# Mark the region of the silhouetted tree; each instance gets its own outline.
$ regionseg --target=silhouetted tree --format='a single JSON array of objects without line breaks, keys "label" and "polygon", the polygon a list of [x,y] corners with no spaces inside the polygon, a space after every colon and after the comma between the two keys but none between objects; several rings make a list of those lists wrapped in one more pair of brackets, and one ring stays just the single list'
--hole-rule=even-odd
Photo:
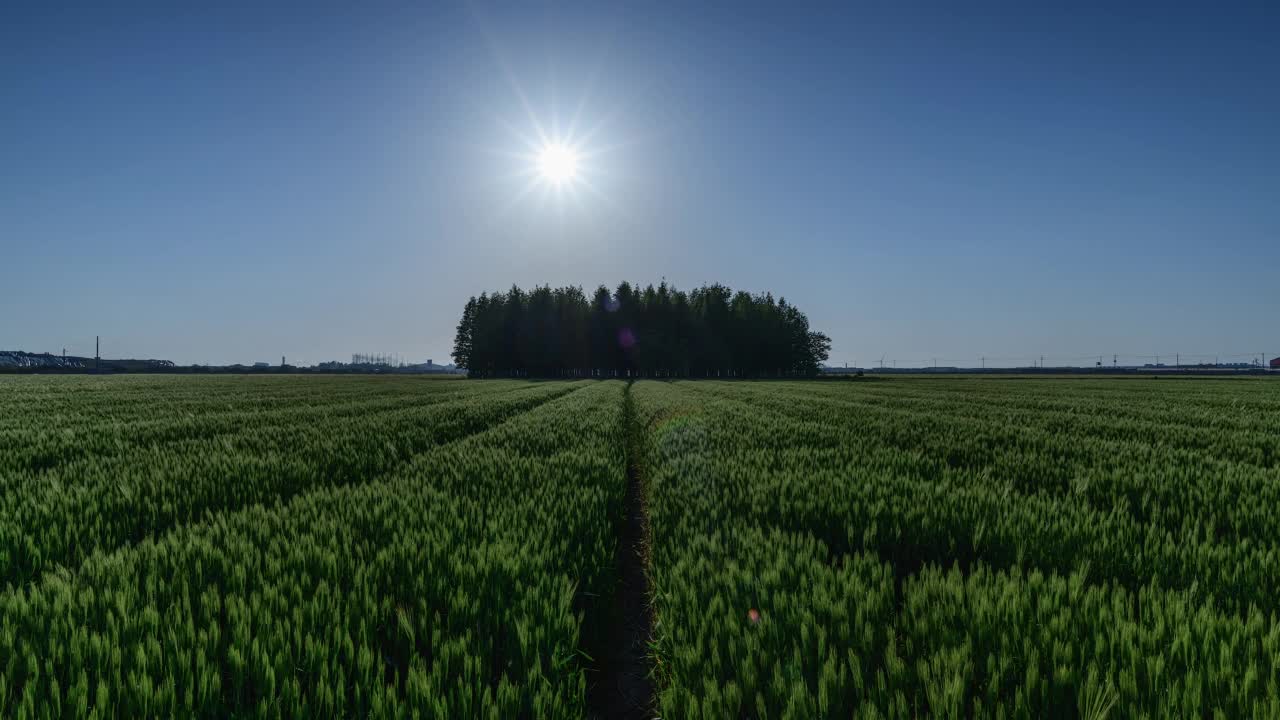
[{"label": "silhouetted tree", "polygon": [[456,330],[453,357],[456,364],[461,367],[469,367],[471,364],[474,328],[477,299],[472,296],[465,305],[462,317],[459,322]]},{"label": "silhouetted tree", "polygon": [[506,291],[469,298],[457,327],[453,356],[455,363],[477,377],[787,377],[814,375],[830,353],[830,338],[809,328],[807,317],[783,298],[776,301],[772,294],[754,295],[717,284],[704,286],[685,293],[663,282],[656,288],[651,285],[641,289],[623,281],[613,292],[600,285],[589,300],[581,288],[539,286],[527,292],[515,286]]}]

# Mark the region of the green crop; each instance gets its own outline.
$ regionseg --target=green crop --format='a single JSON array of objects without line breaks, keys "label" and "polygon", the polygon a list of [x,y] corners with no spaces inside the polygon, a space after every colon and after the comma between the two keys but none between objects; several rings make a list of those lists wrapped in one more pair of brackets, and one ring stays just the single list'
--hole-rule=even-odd
[{"label": "green crop", "polygon": [[649,440],[646,455],[661,714],[665,717],[1061,717],[1280,716],[1280,528],[1273,519],[1280,496],[1280,387],[1268,382],[1071,380],[903,380],[859,383],[640,383],[634,399]]},{"label": "green crop", "polygon": [[604,682],[595,652],[607,638],[618,577],[629,470],[644,492],[656,714],[666,718],[803,718],[1280,717],[1280,386],[1267,380],[928,378],[852,382],[458,381],[401,377],[133,377],[2,377],[0,386],[0,717],[404,717],[575,718],[590,715],[591,689]]},{"label": "green crop", "polygon": [[[132,544],[213,512],[286,499],[315,487],[367,481],[391,473],[422,452],[471,434],[574,389],[567,383],[537,385],[499,384],[458,393],[464,383],[422,381],[401,385],[401,395],[373,399],[324,397],[327,383],[345,391],[340,381],[328,380],[308,388],[309,398],[288,397],[280,410],[273,398],[223,399],[219,407],[188,407],[192,399],[179,395],[134,411],[141,421],[117,421],[108,416],[88,426],[74,421],[61,428],[49,428],[37,410],[23,429],[9,432],[0,459],[7,471],[0,478],[0,516],[12,520],[0,526],[0,578],[13,584],[30,580],[51,565],[75,566],[90,552]],[[186,378],[188,392],[200,401],[245,384],[270,392],[294,388],[260,380],[235,381]],[[152,392],[152,383],[125,383],[121,403],[130,404],[130,385]]]},{"label": "green crop", "polygon": [[[424,382],[422,406],[358,412],[342,401],[321,418],[302,412],[299,424],[321,423],[327,434],[293,426],[273,434],[270,421],[224,445],[224,435],[213,431],[189,443],[176,439],[98,459],[107,464],[133,459],[128,471],[174,487],[162,514],[134,494],[138,514],[153,518],[152,533],[137,539],[99,529],[114,527],[112,515],[69,517],[37,541],[99,528],[75,565],[46,563],[36,578],[0,595],[0,715],[26,717],[315,716],[582,717],[586,679],[580,644],[583,597],[609,592],[626,471],[619,438],[622,383],[513,383],[496,386]],[[231,473],[217,508],[183,506],[184,474],[195,456],[215,456],[221,447],[252,459],[288,452],[271,466],[282,475],[293,461],[305,465],[288,484],[255,475],[256,486]],[[13,484],[5,498],[19,508],[23,485]],[[272,380],[254,380],[266,394],[282,387]],[[35,531],[5,519],[10,533]],[[402,379],[397,392],[417,392]]]}]

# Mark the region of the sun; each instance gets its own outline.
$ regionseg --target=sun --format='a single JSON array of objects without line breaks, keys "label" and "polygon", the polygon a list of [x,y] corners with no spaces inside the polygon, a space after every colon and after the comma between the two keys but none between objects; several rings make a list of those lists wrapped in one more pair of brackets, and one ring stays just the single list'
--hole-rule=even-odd
[{"label": "sun", "polygon": [[518,82],[509,72],[508,79],[526,116],[527,124],[497,115],[495,124],[512,138],[513,145],[487,148],[492,153],[516,162],[501,179],[513,189],[511,197],[495,209],[494,218],[501,218],[528,198],[535,200],[539,212],[550,202],[563,222],[569,208],[580,211],[588,210],[587,202],[597,201],[611,212],[625,214],[607,191],[610,180],[618,176],[617,168],[608,164],[612,153],[631,144],[632,140],[614,137],[610,144],[601,145],[599,134],[608,130],[622,113],[620,108],[609,109],[591,124],[584,121],[594,114],[589,110],[586,96],[579,100],[573,113],[566,120],[553,102],[545,117],[539,116]]},{"label": "sun", "polygon": [[578,174],[579,158],[577,153],[573,148],[561,143],[548,143],[539,150],[537,157],[538,170],[543,179],[556,186],[560,186],[572,182]]}]

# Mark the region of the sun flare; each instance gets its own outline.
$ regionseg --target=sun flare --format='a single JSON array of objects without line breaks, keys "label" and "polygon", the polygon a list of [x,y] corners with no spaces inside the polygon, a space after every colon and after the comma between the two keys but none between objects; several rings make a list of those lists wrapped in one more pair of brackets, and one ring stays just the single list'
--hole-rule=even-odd
[{"label": "sun flare", "polygon": [[630,144],[630,138],[611,136],[609,144],[601,144],[602,134],[609,134],[612,121],[622,113],[617,107],[599,114],[589,111],[587,97],[579,99],[571,115],[554,105],[544,108],[546,115],[540,116],[513,75],[509,77],[513,90],[526,116],[523,123],[517,118],[496,117],[496,124],[510,136],[510,144],[490,148],[493,153],[516,162],[502,178],[513,190],[511,197],[495,209],[494,218],[501,218],[528,199],[540,210],[549,204],[563,220],[569,210],[587,211],[595,203],[620,216],[626,215],[608,192],[611,179],[618,177],[618,168],[610,162],[618,158],[611,153]]},{"label": "sun flare", "polygon": [[557,143],[546,144],[539,152],[537,160],[539,173],[546,180],[557,186],[574,181],[578,171],[578,155],[571,147]]}]

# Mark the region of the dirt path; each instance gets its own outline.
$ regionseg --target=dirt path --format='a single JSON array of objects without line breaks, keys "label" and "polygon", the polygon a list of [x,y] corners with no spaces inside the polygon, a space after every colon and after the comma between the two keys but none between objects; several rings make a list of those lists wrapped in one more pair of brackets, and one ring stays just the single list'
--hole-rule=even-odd
[{"label": "dirt path", "polygon": [[649,555],[649,535],[643,478],[639,461],[642,429],[638,425],[634,412],[630,382],[624,392],[623,409],[626,432],[627,486],[624,504],[625,518],[620,527],[620,541],[616,560],[619,585],[607,608],[608,626],[602,629],[600,645],[594,658],[594,672],[589,675],[588,705],[591,717],[637,719],[655,717],[654,690],[650,675],[648,648],[653,628],[649,581],[646,571]]}]

